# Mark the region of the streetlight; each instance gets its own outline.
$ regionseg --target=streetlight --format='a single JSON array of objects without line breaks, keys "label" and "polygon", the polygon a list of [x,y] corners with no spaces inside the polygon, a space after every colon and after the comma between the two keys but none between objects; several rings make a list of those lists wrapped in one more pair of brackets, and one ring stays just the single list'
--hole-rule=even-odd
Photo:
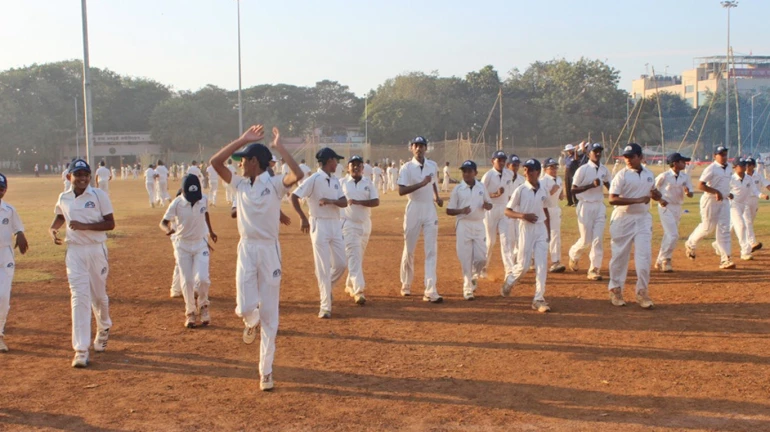
[{"label": "streetlight", "polygon": [[239,124],[239,128],[238,135],[242,134],[244,130],[243,125],[242,95],[241,67],[241,39],[240,26],[241,22],[240,17],[240,0],[236,0],[237,4],[237,17],[238,21],[237,25],[238,33],[238,104]]},{"label": "streetlight", "polygon": [[729,146],[729,97],[729,81],[730,43],[730,10],[738,6],[738,0],[725,0],[720,2],[723,8],[727,9],[727,47],[725,71],[725,89],[726,93],[725,108],[726,109],[725,126],[726,130],[725,135],[725,147]]},{"label": "streetlight", "polygon": [[752,154],[755,148],[753,140],[754,120],[754,98],[755,98],[761,94],[762,93],[758,93],[756,94],[751,96],[750,101],[751,99],[751,118],[750,137],[750,141],[752,149]]}]

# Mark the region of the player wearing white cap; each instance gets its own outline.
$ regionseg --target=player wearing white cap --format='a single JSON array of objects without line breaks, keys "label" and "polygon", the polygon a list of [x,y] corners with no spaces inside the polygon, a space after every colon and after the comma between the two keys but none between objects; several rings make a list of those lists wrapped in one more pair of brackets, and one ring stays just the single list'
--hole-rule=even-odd
[{"label": "player wearing white cap", "polygon": [[[492,157],[492,164],[493,168],[486,172],[481,180],[493,205],[491,209],[484,214],[486,261],[479,275],[482,279],[487,277],[487,268],[491,259],[498,236],[500,240],[500,247],[505,275],[511,274],[513,270],[514,260],[512,235],[509,221],[505,214],[505,208],[513,189],[513,172],[505,168],[507,157],[504,151],[496,151]],[[522,176],[517,176],[520,180]]]},{"label": "player wearing white cap", "polygon": [[543,162],[544,174],[540,180],[541,187],[547,192],[546,205],[549,221],[549,251],[552,263],[549,269],[550,273],[561,273],[565,271],[565,266],[561,264],[560,260],[561,256],[561,208],[558,202],[564,199],[563,181],[558,175],[558,162],[552,158],[548,158]]},{"label": "player wearing white cap", "polygon": [[168,182],[169,172],[167,168],[164,164],[162,160],[157,160],[157,166],[155,169],[157,176],[157,180],[155,185],[156,189],[156,200],[162,207],[166,202],[170,202],[171,200],[168,190]]},{"label": "player wearing white cap", "polygon": [[443,169],[443,176],[441,190],[443,192],[448,192],[451,178],[450,175],[450,170],[449,165],[451,164],[447,161],[444,166]]},{"label": "player wearing white cap", "polygon": [[61,245],[62,241],[57,235],[60,228],[66,224],[66,234],[67,250],[65,256],[69,286],[71,291],[72,325],[72,340],[75,356],[72,363],[72,367],[81,368],[88,366],[91,329],[91,315],[92,309],[96,319],[97,330],[94,342],[94,351],[103,352],[106,348],[112,323],[109,312],[109,300],[106,290],[106,285],[109,269],[106,241],[106,232],[115,229],[112,205],[108,194],[100,189],[90,187],[91,169],[85,160],[79,159],[72,162],[70,169],[71,189],[60,194],[55,209],[55,217],[48,231],[55,245]]},{"label": "player wearing white cap", "polygon": [[757,166],[757,162],[755,158],[750,157],[746,159],[746,175],[750,175],[756,190],[760,194],[750,196],[748,203],[750,219],[751,223],[748,230],[748,240],[752,246],[751,251],[752,253],[762,248],[762,243],[757,241],[753,225],[755,219],[758,211],[758,201],[760,197],[764,197],[766,200],[769,198],[765,191],[770,189],[770,182],[763,177],[761,172],[755,170]]},{"label": "player wearing white cap", "polygon": [[401,167],[398,180],[398,188],[399,196],[408,195],[408,200],[405,212],[404,225],[404,250],[402,256],[400,271],[401,291],[401,296],[410,296],[414,273],[414,252],[421,230],[423,234],[425,257],[425,288],[423,300],[432,303],[441,303],[444,299],[438,294],[436,269],[437,261],[437,253],[438,217],[434,202],[441,208],[444,202],[439,195],[437,187],[438,169],[436,163],[424,157],[427,149],[427,141],[424,137],[418,136],[409,143],[413,158]]},{"label": "player wearing white cap", "polygon": [[608,168],[601,163],[601,159],[603,148],[600,143],[593,143],[589,149],[588,162],[578,168],[572,181],[572,192],[578,200],[576,211],[580,236],[576,243],[569,249],[569,268],[573,271],[578,271],[578,263],[585,250],[590,248],[589,257],[590,261],[587,279],[596,281],[603,279],[600,273],[603,257],[603,240],[606,217],[606,207],[604,203],[603,185],[609,189],[610,175]]},{"label": "player wearing white cap", "polygon": [[[339,209],[347,207],[348,203],[343,192],[338,179],[334,174],[342,157],[329,147],[324,147],[315,154],[320,168],[291,194],[292,205],[301,219],[301,231],[310,235],[313,248],[315,269],[320,295],[320,309],[318,317],[324,319],[331,318],[333,284],[343,275],[347,265]],[[306,198],[309,206],[310,221],[306,216],[300,205],[300,198]]]},{"label": "player wearing white cap", "polygon": [[150,164],[146,170],[144,174],[145,182],[145,187],[147,192],[150,205],[153,209],[155,206],[156,197],[155,192],[155,182],[157,178],[157,174],[152,164]]},{"label": "player wearing white cap", "polygon": [[[272,369],[279,318],[279,294],[282,271],[280,249],[278,234],[281,199],[287,188],[291,187],[303,175],[298,165],[280,142],[280,133],[277,128],[273,128],[274,139],[272,145],[288,162],[291,172],[271,177],[267,170],[271,157],[271,152],[265,145],[255,143],[264,137],[263,125],[255,125],[250,127],[241,137],[229,144],[214,155],[210,161],[223,181],[229,184],[237,207],[237,220],[240,237],[236,270],[236,313],[244,322],[243,341],[248,344],[254,343],[257,335],[257,329],[261,326],[261,338],[259,364],[260,388],[265,391],[273,389],[274,384]],[[233,175],[224,163],[231,156],[242,161],[243,176]],[[235,151],[248,144],[243,151]]]},{"label": "player wearing white cap", "polygon": [[620,170],[612,181],[609,191],[609,203],[614,206],[610,224],[611,250],[612,254],[609,269],[609,282],[608,286],[611,303],[615,306],[624,306],[623,291],[626,280],[631,249],[634,248],[635,265],[637,277],[636,290],[636,300],[640,307],[648,309],[653,307],[653,303],[648,294],[648,289],[652,255],[652,218],[648,206],[650,199],[661,200],[661,193],[656,189],[654,174],[642,165],[642,148],[633,142],[624,147],[623,155],[627,167]]},{"label": "player wearing white cap", "polygon": [[664,272],[673,272],[672,260],[673,252],[679,237],[679,227],[682,211],[682,206],[685,196],[692,197],[694,188],[689,177],[685,172],[686,164],[692,160],[677,153],[672,153],[666,158],[670,169],[658,175],[655,180],[655,186],[661,193],[662,197],[658,204],[658,212],[661,225],[664,233],[655,267]]},{"label": "player wearing white cap", "polygon": [[535,159],[528,159],[524,164],[526,181],[515,189],[506,207],[505,213],[507,217],[520,220],[518,242],[518,254],[512,275],[507,275],[501,289],[501,295],[505,297],[509,296],[513,287],[529,269],[531,263],[534,259],[536,282],[536,290],[531,308],[541,313],[550,312],[550,307],[544,298],[548,268],[549,228],[549,218],[547,206],[547,192],[539,181],[541,170],[541,163]]},{"label": "player wearing white cap", "polygon": [[211,206],[216,206],[216,201],[219,183],[219,177],[214,167],[210,165],[206,169],[209,181],[209,187],[210,189],[209,194],[210,200],[209,202]]},{"label": "player wearing white cap", "polygon": [[730,206],[726,199],[729,193],[731,172],[728,162],[728,149],[723,146],[717,146],[714,153],[714,162],[706,167],[700,176],[698,188],[704,192],[700,200],[701,222],[690,235],[686,243],[686,256],[692,260],[696,259],[695,250],[698,242],[716,230],[716,240],[714,244],[721,258],[720,269],[732,269],[736,267],[730,257],[731,251],[730,224]]},{"label": "player wearing white cap", "polygon": [[[176,265],[180,270],[183,297],[185,301],[185,327],[193,329],[196,325],[196,318],[200,319],[201,326],[210,325],[209,296],[210,279],[209,274],[209,246],[207,240],[209,236],[215,244],[218,239],[211,226],[209,215],[207,210],[208,200],[206,196],[202,194],[202,187],[196,175],[186,175],[182,182],[182,194],[173,200],[166,211],[160,223],[160,229],[168,236],[172,236]],[[174,221],[174,228],[169,224]]]},{"label": "player wearing white cap", "polygon": [[766,196],[757,189],[752,177],[746,174],[747,161],[745,159],[736,157],[734,161],[734,172],[730,180],[730,194],[729,194],[731,213],[731,225],[739,241],[740,247],[740,255],[741,259],[746,261],[753,260],[752,249],[752,244],[749,231],[753,231],[750,200]]},{"label": "player wearing white cap", "polygon": [[4,340],[6,320],[9,312],[11,288],[15,267],[14,253],[13,249],[18,248],[22,255],[28,251],[28,243],[24,233],[24,227],[15,208],[4,200],[8,187],[8,181],[6,176],[0,172],[0,276],[0,321],[0,352],[5,352],[9,350]]},{"label": "player wearing white cap", "polygon": [[95,174],[97,182],[97,187],[107,193],[109,193],[109,183],[113,178],[111,173],[109,169],[105,165],[105,161],[101,160],[99,163],[99,168],[97,169]]},{"label": "player wearing white cap", "polygon": [[363,305],[367,302],[364,293],[365,283],[362,264],[371,232],[371,208],[379,206],[379,198],[378,191],[369,178],[362,175],[362,169],[363,159],[359,156],[352,156],[348,162],[348,174],[341,182],[342,190],[349,204],[342,210],[342,230],[348,266],[348,276],[346,280],[346,291],[353,297],[356,304]]},{"label": "player wearing white cap", "polygon": [[477,287],[477,279],[487,261],[487,250],[485,236],[484,217],[493,207],[487,188],[483,183],[476,180],[477,167],[474,161],[466,160],[461,166],[463,181],[452,190],[446,211],[447,215],[458,217],[455,225],[456,243],[456,251],[461,265],[463,276],[463,297],[467,300],[474,300],[474,294]]}]

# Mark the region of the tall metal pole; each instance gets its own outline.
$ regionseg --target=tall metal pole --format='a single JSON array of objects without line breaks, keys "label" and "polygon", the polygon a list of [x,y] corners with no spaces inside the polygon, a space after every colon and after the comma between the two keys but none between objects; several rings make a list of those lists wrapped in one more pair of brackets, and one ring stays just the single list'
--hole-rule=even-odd
[{"label": "tall metal pole", "polygon": [[243,121],[242,94],[242,84],[241,61],[241,33],[240,29],[241,25],[240,14],[240,0],[237,0],[238,36],[238,103],[239,125],[239,130],[238,134],[242,134],[244,130]]},{"label": "tall metal pole", "polygon": [[725,107],[726,111],[725,118],[725,147],[729,146],[730,124],[729,97],[729,86],[730,64],[730,10],[733,8],[738,6],[738,2],[735,0],[726,0],[721,2],[722,6],[727,9],[727,45],[725,75],[725,90],[726,94]]},{"label": "tall metal pole", "polygon": [[365,96],[365,144],[368,144],[368,96],[369,95]]},{"label": "tall metal pole", "polygon": [[755,148],[753,139],[754,121],[754,99],[762,93],[758,93],[756,94],[751,96],[751,116],[750,137],[750,142],[752,150],[752,154],[753,153]]},{"label": "tall metal pole", "polygon": [[78,121],[79,115],[77,99],[74,95],[73,98],[75,105],[75,127],[76,149],[76,157],[78,158],[80,157],[79,148],[79,123]]},{"label": "tall metal pole", "polygon": [[86,146],[86,159],[89,164],[92,164],[93,148],[93,132],[92,103],[90,73],[89,48],[88,41],[87,8],[87,0],[81,0],[82,18],[82,30],[84,55],[83,64],[83,77],[84,99],[85,125],[84,123]]},{"label": "tall metal pole", "polygon": [[499,89],[499,110],[500,120],[499,130],[500,138],[498,143],[497,150],[503,150],[504,146],[503,123],[503,103],[502,86]]}]

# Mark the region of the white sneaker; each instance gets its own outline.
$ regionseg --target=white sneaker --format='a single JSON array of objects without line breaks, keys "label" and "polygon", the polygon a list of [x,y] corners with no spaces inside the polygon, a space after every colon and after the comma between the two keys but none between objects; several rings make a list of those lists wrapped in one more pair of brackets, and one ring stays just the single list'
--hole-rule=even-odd
[{"label": "white sneaker", "polygon": [[361,306],[365,305],[366,301],[364,294],[357,294],[359,295],[355,295],[354,298],[355,304],[357,304]]},{"label": "white sneaker", "polygon": [[577,272],[579,269],[578,265],[578,261],[571,258],[569,260],[568,266],[569,264],[569,269],[574,272]]},{"label": "white sneaker", "polygon": [[88,351],[76,351],[72,364],[72,367],[77,368],[83,368],[87,367],[88,363]]},{"label": "white sneaker", "polygon": [[549,270],[550,273],[564,273],[566,269],[565,266],[558,262],[554,263],[553,263]]},{"label": "white sneaker", "polygon": [[661,268],[662,272],[666,273],[670,273],[673,272],[672,262],[671,259],[667,259],[662,263]]},{"label": "white sneaker", "polygon": [[0,336],[0,352],[8,352],[9,350],[8,346],[5,344],[3,336]]},{"label": "white sneaker", "polygon": [[587,274],[587,278],[588,280],[597,281],[601,281],[603,278],[601,274],[599,269],[595,268],[590,268]]},{"label": "white sneaker", "polygon": [[211,320],[209,311],[208,306],[202,306],[199,311],[200,319],[202,327],[203,326],[207,326],[209,325]]},{"label": "white sneaker", "polygon": [[640,307],[644,309],[650,309],[654,307],[654,302],[648,297],[648,291],[645,289],[636,293],[636,300]]},{"label": "white sneaker", "polygon": [[488,278],[488,274],[486,269],[484,269],[480,272],[479,277],[479,278],[486,279]]},{"label": "white sneaker", "polygon": [[273,389],[274,387],[274,383],[272,373],[261,377],[260,382],[260,389],[263,391],[269,391]]},{"label": "white sneaker", "polygon": [[351,287],[346,286],[345,289],[345,293],[347,293],[350,297],[354,297],[354,293]]},{"label": "white sneaker", "polygon": [[689,246],[686,245],[685,247],[686,253],[687,258],[691,260],[695,260],[696,258],[695,252],[694,249]]},{"label": "white sneaker", "polygon": [[465,292],[463,295],[464,299],[470,301],[474,300],[475,298],[473,292]]},{"label": "white sneaker", "polygon": [[94,341],[94,352],[103,352],[106,350],[107,344],[109,337],[109,333],[110,329],[109,328],[97,332],[96,337]]},{"label": "white sneaker", "polygon": [[330,319],[331,317],[331,312],[327,310],[321,309],[320,310],[318,316],[318,318],[323,319]]},{"label": "white sneaker", "polygon": [[741,255],[740,259],[745,261],[749,261],[754,259],[752,254],[747,254],[749,255]]},{"label": "white sneaker", "polygon": [[188,328],[194,328],[196,325],[196,317],[195,313],[191,313],[186,315],[185,323],[185,327]]},{"label": "white sneaker", "polygon": [[735,269],[736,267],[735,263],[730,260],[726,260],[728,261],[722,261],[720,264],[719,268],[722,269]]},{"label": "white sneaker", "polygon": [[243,333],[242,339],[245,344],[252,344],[256,338],[259,333],[260,323],[258,322],[255,326],[251,327],[245,326]]},{"label": "white sneaker", "polygon": [[405,297],[407,296],[411,296],[411,294],[410,287],[402,286],[401,290],[400,291],[400,295]]},{"label": "white sneaker", "polygon": [[182,293],[180,291],[176,291],[172,288],[170,291],[170,298],[180,298],[182,297]]},{"label": "white sneaker", "polygon": [[625,306],[627,304],[626,303],[623,299],[623,297],[622,292],[620,288],[614,288],[609,290],[609,294],[612,305],[619,307]]},{"label": "white sneaker", "polygon": [[541,313],[546,313],[551,311],[550,307],[545,300],[537,300],[532,303],[532,309],[537,311]]},{"label": "white sneaker", "polygon": [[423,297],[423,301],[426,302],[435,303],[433,304],[438,304],[443,302],[443,297],[439,296],[433,298],[424,295]]},{"label": "white sneaker", "polygon": [[515,281],[512,275],[508,275],[505,280],[501,288],[501,296],[506,297],[508,297],[510,294],[514,285],[515,285]]}]

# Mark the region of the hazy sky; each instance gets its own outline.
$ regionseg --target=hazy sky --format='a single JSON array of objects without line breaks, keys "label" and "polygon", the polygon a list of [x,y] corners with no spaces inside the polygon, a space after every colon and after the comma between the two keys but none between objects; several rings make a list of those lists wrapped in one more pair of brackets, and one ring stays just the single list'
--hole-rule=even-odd
[{"label": "hazy sky", "polygon": [[[693,57],[724,54],[726,50],[726,13],[717,0],[528,0],[390,0],[386,1],[346,0],[241,0],[243,87],[266,83],[309,85],[326,78],[339,81],[361,95],[401,72],[420,71],[460,76],[491,63],[504,79],[512,68],[525,69],[531,62],[562,57],[572,60],[584,57],[604,60],[622,72],[621,87],[630,88],[631,80],[645,72],[645,62],[655,67],[657,73],[677,74],[693,66]],[[91,0],[88,4],[91,62],[94,67],[108,68],[119,73],[150,78],[180,89],[195,90],[209,83],[230,89],[237,89],[237,37],[236,0]],[[27,65],[82,57],[80,0],[0,0],[0,70]],[[732,14],[732,44],[736,54],[770,55],[770,0],[742,0]]]}]

